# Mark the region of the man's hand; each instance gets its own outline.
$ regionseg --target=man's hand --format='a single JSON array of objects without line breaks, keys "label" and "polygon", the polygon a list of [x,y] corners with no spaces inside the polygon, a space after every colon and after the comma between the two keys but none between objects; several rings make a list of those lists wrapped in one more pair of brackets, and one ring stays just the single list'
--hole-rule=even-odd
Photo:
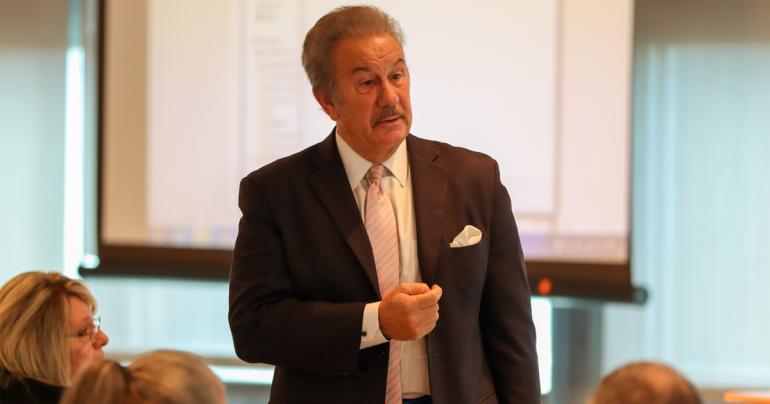
[{"label": "man's hand", "polygon": [[419,339],[431,332],[434,328],[439,317],[439,307],[438,302],[442,295],[442,290],[437,284],[430,288],[425,283],[401,283],[396,289],[383,298],[379,306],[378,312],[380,329],[385,338],[406,341]]}]

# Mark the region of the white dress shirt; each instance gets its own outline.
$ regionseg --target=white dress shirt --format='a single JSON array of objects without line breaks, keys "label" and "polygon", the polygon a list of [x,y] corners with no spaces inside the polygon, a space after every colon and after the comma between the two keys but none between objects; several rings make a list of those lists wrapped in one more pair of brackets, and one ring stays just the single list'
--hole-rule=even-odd
[{"label": "white dress shirt", "polygon": [[[416,229],[412,191],[412,184],[408,160],[406,141],[403,141],[395,153],[383,164],[390,175],[384,174],[382,180],[383,191],[389,196],[394,207],[399,239],[400,265],[400,282],[421,282],[417,251]],[[402,395],[404,399],[415,398],[430,394],[427,353],[425,338],[414,341],[403,341],[401,359]],[[363,220],[365,213],[364,209],[368,185],[365,177],[373,163],[368,161],[356,153],[339,135],[335,134],[338,150]],[[387,342],[380,329],[378,315],[379,301],[365,305],[360,348],[362,349]]]}]

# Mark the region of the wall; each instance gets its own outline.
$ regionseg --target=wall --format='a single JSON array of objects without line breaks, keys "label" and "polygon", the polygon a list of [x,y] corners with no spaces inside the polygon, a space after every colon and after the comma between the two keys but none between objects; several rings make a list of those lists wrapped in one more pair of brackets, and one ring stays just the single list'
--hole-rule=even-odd
[{"label": "wall", "polygon": [[651,296],[647,307],[610,306],[605,309],[605,336],[604,367],[606,371],[625,361],[640,358],[661,359],[676,365],[701,386],[765,386],[770,378],[770,347],[765,340],[770,331],[770,294],[766,293],[770,280],[770,249],[768,243],[770,192],[770,74],[770,2],[754,0],[715,1],[687,0],[640,0],[636,2],[634,105],[634,162],[633,267],[638,283],[648,286]]},{"label": "wall", "polygon": [[0,0],[0,258],[0,284],[20,272],[36,269],[61,270],[63,256],[63,191],[65,103],[65,57],[67,44],[68,2],[56,0]]}]

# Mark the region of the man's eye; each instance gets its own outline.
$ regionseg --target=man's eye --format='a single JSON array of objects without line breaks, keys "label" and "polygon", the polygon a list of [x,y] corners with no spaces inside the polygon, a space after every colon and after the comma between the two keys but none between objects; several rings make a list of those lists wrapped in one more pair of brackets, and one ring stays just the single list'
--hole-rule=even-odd
[{"label": "man's eye", "polygon": [[362,85],[366,87],[368,87],[372,85],[373,84],[373,80],[366,80],[362,82]]},{"label": "man's eye", "polygon": [[393,74],[392,77],[394,80],[398,80],[402,78],[403,76],[403,74],[399,73],[395,73],[397,74]]}]

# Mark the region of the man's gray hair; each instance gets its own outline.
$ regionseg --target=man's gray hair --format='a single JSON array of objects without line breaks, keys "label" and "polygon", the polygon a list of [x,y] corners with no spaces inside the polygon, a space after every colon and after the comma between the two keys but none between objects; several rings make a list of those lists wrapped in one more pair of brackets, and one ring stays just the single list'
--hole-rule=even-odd
[{"label": "man's gray hair", "polygon": [[342,39],[362,37],[374,34],[388,34],[394,38],[403,49],[404,35],[398,22],[388,14],[373,6],[345,6],[336,9],[321,17],[306,35],[303,46],[302,63],[314,91],[320,90],[331,96],[336,96],[335,72],[331,60],[331,55],[335,45]]}]

